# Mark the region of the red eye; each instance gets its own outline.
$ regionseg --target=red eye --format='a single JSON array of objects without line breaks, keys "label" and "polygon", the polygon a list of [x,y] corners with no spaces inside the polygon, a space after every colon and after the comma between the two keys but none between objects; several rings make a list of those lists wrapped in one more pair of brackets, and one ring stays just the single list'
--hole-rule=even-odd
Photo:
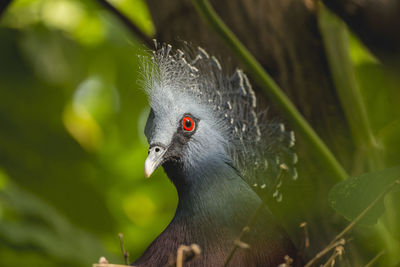
[{"label": "red eye", "polygon": [[194,130],[195,123],[194,122],[192,118],[187,116],[183,118],[182,122],[182,126],[184,130],[190,132]]}]

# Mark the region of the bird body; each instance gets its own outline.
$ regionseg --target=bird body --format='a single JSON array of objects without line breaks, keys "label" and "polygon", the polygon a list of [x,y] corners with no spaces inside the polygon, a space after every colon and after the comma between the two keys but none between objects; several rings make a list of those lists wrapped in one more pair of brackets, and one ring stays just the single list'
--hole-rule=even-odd
[{"label": "bird body", "polygon": [[[151,63],[145,64],[143,72],[146,91],[149,95],[152,108],[146,125],[145,132],[150,145],[148,158],[145,163],[145,173],[148,177],[157,167],[162,166],[177,189],[179,201],[175,216],[169,225],[134,264],[136,266],[163,266],[167,264],[170,257],[175,255],[179,245],[197,243],[202,248],[201,258],[188,264],[191,266],[222,266],[231,252],[235,242],[247,224],[251,230],[240,239],[251,247],[247,249],[240,249],[232,257],[231,266],[277,266],[284,262],[284,256],[296,257],[296,250],[286,233],[277,223],[257,193],[257,190],[270,191],[274,198],[281,200],[279,189],[286,174],[294,177],[295,173],[290,167],[297,160],[290,148],[294,143],[293,135],[285,132],[280,124],[266,124],[261,115],[255,111],[256,105],[255,95],[247,78],[241,70],[237,70],[233,76],[225,76],[218,61],[199,48],[197,53],[178,51],[174,53],[169,45],[165,45],[154,52]],[[254,221],[249,225],[249,220],[257,211]]]},{"label": "bird body", "polygon": [[[233,248],[234,242],[240,234],[244,226],[248,224],[250,217],[255,213],[257,208],[262,202],[252,190],[234,171],[227,168],[221,170],[221,165],[215,164],[208,169],[213,175],[200,177],[196,173],[191,176],[199,182],[192,184],[182,184],[182,177],[176,170],[177,166],[167,164],[164,168],[171,179],[177,187],[179,198],[179,202],[176,213],[172,221],[166,229],[150,246],[144,254],[134,265],[139,266],[165,266],[171,254],[175,255],[179,246],[183,244],[188,245],[194,243],[200,245],[202,252],[201,257],[187,266],[222,266]],[[293,255],[295,250],[287,235],[275,222],[267,209],[263,208],[259,213],[249,232],[242,241],[250,245],[250,249],[237,251],[232,259],[232,266],[276,266],[284,262],[283,257],[287,255]]]}]

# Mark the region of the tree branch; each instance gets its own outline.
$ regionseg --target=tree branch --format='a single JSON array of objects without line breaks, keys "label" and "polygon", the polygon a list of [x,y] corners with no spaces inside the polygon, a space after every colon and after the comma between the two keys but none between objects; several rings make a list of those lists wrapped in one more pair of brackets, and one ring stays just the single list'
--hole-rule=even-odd
[{"label": "tree branch", "polygon": [[9,6],[12,1],[13,0],[2,0],[0,3],[0,19],[1,17],[6,10],[8,6]]},{"label": "tree branch", "polygon": [[391,184],[382,192],[378,195],[376,199],[359,214],[348,226],[331,241],[331,244],[335,242],[337,240],[343,238],[343,236],[347,233],[364,217],[379,201],[383,199],[386,194],[390,192],[394,187],[400,184],[400,180],[397,180]]},{"label": "tree branch", "polygon": [[123,254],[125,263],[127,265],[129,265],[129,253],[126,251],[124,243],[123,234],[121,233],[117,234],[119,235],[121,250]]},{"label": "tree branch", "polygon": [[112,13],[127,27],[129,31],[142,40],[148,47],[152,47],[153,43],[150,37],[148,36],[141,30],[128,18],[112,5],[106,0],[98,0],[98,1],[104,8],[108,10]]},{"label": "tree branch", "polygon": [[368,205],[346,228],[336,236],[335,237],[329,244],[305,265],[305,267],[309,267],[313,266],[316,262],[329,252],[330,250],[339,246],[344,246],[345,242],[344,235],[348,233],[357,224],[379,201],[383,199],[385,195],[391,191],[394,187],[400,185],[400,180],[397,180],[391,184]]},{"label": "tree branch", "polygon": [[321,251],[315,255],[315,257],[310,260],[305,266],[305,267],[309,267],[314,266],[314,264],[324,256],[330,251],[333,249],[334,249],[339,246],[344,246],[346,242],[344,239],[341,239],[337,241],[332,243],[327,246]]},{"label": "tree branch", "polygon": [[364,267],[370,267],[374,266],[374,265],[386,252],[387,251],[383,250],[381,251],[370,260]]},{"label": "tree branch", "polygon": [[237,249],[241,247],[248,248],[248,245],[241,240],[245,234],[246,233],[250,231],[250,229],[253,225],[259,213],[264,206],[263,204],[260,204],[250,219],[246,226],[244,226],[240,234],[236,240],[235,239],[234,245],[228,256],[225,261],[224,266],[223,264],[224,267],[228,266]]}]

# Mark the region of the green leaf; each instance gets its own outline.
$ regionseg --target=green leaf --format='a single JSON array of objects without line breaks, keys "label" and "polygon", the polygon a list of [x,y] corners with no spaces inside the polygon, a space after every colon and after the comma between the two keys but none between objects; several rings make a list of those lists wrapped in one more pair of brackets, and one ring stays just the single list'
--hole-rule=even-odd
[{"label": "green leaf", "polygon": [[[89,232],[76,226],[49,204],[32,194],[20,188],[12,182],[8,181],[3,189],[0,189],[0,208],[1,212],[0,221],[0,237],[6,245],[10,245],[21,248],[25,248],[28,252],[32,250],[42,251],[56,260],[61,262],[68,263],[68,266],[86,266],[94,262],[101,256],[106,256],[110,259],[111,254],[106,252],[102,244],[100,239]],[[0,260],[1,263],[8,262],[8,258]],[[1,173],[3,177],[7,175]]]},{"label": "green leaf", "polygon": [[[349,220],[353,220],[397,180],[400,180],[400,166],[395,167],[373,172],[367,173],[360,176],[350,178],[335,185],[329,194],[329,201],[331,206],[339,213]],[[360,221],[360,223],[370,225],[376,223],[378,218],[383,214],[384,208],[383,197]]]}]

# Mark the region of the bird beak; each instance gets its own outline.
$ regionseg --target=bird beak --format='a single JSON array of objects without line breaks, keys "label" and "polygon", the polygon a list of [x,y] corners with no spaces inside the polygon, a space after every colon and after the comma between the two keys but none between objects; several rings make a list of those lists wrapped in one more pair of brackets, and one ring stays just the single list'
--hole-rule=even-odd
[{"label": "bird beak", "polygon": [[146,178],[149,178],[152,173],[163,163],[163,157],[167,149],[163,147],[157,145],[155,146],[150,146],[148,156],[145,162],[144,171]]}]

